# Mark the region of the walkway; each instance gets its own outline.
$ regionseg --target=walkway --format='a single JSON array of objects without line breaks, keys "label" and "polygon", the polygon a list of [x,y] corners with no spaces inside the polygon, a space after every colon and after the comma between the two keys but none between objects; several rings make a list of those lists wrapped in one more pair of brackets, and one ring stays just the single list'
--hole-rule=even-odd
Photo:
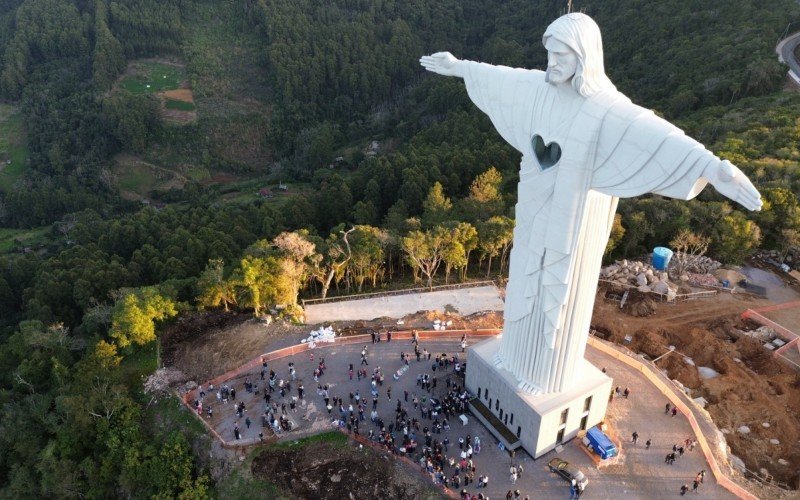
[{"label": "walkway", "polygon": [[494,286],[481,286],[483,287],[466,288],[402,295],[387,296],[356,300],[308,304],[305,309],[305,320],[307,324],[338,321],[370,320],[381,317],[400,318],[419,311],[444,310],[451,308],[463,316],[483,311],[499,311],[504,307],[498,288]]}]

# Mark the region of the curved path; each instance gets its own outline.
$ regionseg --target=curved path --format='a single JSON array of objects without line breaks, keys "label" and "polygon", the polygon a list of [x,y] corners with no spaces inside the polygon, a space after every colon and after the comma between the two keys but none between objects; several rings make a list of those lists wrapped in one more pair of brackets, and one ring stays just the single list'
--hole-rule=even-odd
[{"label": "curved path", "polygon": [[795,49],[800,43],[800,32],[797,32],[790,35],[780,41],[776,47],[776,52],[778,55],[780,61],[786,63],[790,68],[790,75],[795,83],[800,85],[800,64],[795,55]]}]

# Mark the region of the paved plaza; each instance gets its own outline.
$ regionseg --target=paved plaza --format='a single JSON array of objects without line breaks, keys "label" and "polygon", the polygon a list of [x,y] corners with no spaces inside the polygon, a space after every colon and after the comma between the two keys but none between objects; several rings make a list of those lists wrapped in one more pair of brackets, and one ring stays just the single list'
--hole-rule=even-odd
[{"label": "paved plaza", "polygon": [[[631,390],[629,399],[617,398],[610,404],[607,418],[612,430],[622,441],[621,457],[615,464],[598,467],[576,438],[565,444],[561,452],[550,452],[535,460],[519,449],[514,460],[525,468],[521,476],[512,486],[509,475],[512,458],[498,447],[498,442],[471,414],[467,414],[468,422],[465,426],[456,418],[451,418],[449,430],[432,436],[440,441],[447,437],[450,443],[448,456],[458,457],[458,437],[478,436],[482,444],[480,453],[474,454],[475,476],[489,475],[488,489],[476,489],[473,483],[466,488],[471,493],[483,492],[493,499],[504,498],[507,491],[516,489],[532,498],[569,498],[569,484],[547,471],[547,461],[557,456],[578,466],[590,480],[583,498],[657,498],[678,496],[681,484],[691,485],[696,473],[702,469],[711,470],[699,449],[687,452],[671,466],[663,462],[673,445],[693,435],[685,417],[664,415],[665,397],[635,370],[588,345],[587,358],[599,367],[604,367],[617,385]],[[463,384],[463,379],[454,373],[453,368],[432,370],[433,359],[417,362],[410,341],[393,339],[391,343],[384,341],[376,344],[367,343],[369,366],[360,366],[362,344],[324,347],[269,363],[268,370],[274,370],[277,378],[291,382],[291,390],[282,398],[276,390],[270,401],[287,404],[287,414],[294,427],[293,431],[278,433],[279,438],[286,439],[332,428],[331,420],[338,415],[338,407],[329,415],[322,397],[317,392],[317,384],[329,385],[329,397],[343,397],[345,409],[350,403],[349,395],[357,392],[368,401],[359,434],[366,436],[370,430],[379,430],[369,421],[372,404],[370,377],[358,381],[355,371],[363,367],[370,374],[379,366],[385,377],[384,385],[378,388],[378,413],[387,426],[393,421],[398,398],[411,417],[421,418],[420,411],[413,408],[413,397],[442,397],[447,391],[447,379],[453,384]],[[211,423],[225,441],[234,441],[233,427],[239,425],[242,445],[257,439],[261,431],[269,438],[271,430],[262,428],[261,419],[265,409],[260,368],[225,383],[237,389],[236,402],[244,402],[246,410],[241,418],[236,416],[233,400],[224,405],[216,400],[216,389],[207,393],[204,402],[204,413],[209,404],[215,409]],[[458,340],[441,340],[420,341],[420,350],[427,349],[433,358],[442,353],[464,359]],[[708,498],[731,498],[728,491],[716,485],[713,477],[708,473],[697,495]],[[430,395],[416,384],[417,376],[424,373],[437,377],[437,385]],[[305,396],[293,412],[288,408],[299,384],[304,384]],[[408,370],[397,379],[392,376],[404,366],[400,353],[412,353]],[[313,380],[313,372],[323,358],[327,368],[318,383]],[[424,440],[421,432],[417,432],[418,451],[408,458],[418,459]],[[253,393],[246,392],[243,385],[245,379],[257,385]],[[290,381],[289,363],[295,363],[296,380]],[[630,436],[636,430],[640,437],[637,445],[630,444]],[[430,426],[431,420],[423,419],[419,427]],[[644,441],[652,439],[652,446],[646,451]],[[354,369],[353,380],[349,375],[350,363]],[[250,418],[251,426],[246,427],[245,418]],[[408,402],[404,401],[404,391],[408,391]],[[395,431],[395,437],[402,437],[402,432]],[[445,471],[449,477],[454,469]],[[391,400],[386,396],[391,388]]]}]

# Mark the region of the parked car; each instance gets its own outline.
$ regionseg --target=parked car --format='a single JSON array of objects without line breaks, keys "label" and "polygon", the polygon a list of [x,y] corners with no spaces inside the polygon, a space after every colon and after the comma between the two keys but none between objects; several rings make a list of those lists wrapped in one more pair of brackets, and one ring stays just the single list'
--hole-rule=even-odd
[{"label": "parked car", "polygon": [[566,481],[571,483],[574,478],[577,486],[578,484],[584,490],[588,484],[588,480],[582,472],[568,462],[567,462],[557,457],[548,462],[548,467],[550,471],[556,473]]}]

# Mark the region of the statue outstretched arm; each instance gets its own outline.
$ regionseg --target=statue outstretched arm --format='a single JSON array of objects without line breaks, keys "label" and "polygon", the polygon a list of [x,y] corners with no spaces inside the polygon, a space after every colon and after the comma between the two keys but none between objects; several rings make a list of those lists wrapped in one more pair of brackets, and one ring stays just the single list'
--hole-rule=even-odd
[{"label": "statue outstretched arm", "polygon": [[759,193],[743,172],[729,162],[719,158],[677,127],[647,110],[625,100],[615,104],[606,115],[599,136],[597,152],[598,156],[591,187],[605,194],[621,197],[631,197],[652,193],[674,198],[688,200],[694,198],[710,183],[723,195],[750,210],[760,210],[762,204]]},{"label": "statue outstretched arm", "polygon": [[703,177],[711,183],[719,193],[725,196],[735,202],[752,211],[760,211],[763,204],[759,193],[752,183],[739,168],[732,164],[727,160],[723,160],[717,163],[712,162],[707,165],[703,173]]},{"label": "statue outstretched arm", "polygon": [[420,57],[420,64],[427,70],[445,76],[455,76],[460,78],[464,78],[463,65],[464,61],[458,59],[448,52],[438,52],[431,55]]}]

